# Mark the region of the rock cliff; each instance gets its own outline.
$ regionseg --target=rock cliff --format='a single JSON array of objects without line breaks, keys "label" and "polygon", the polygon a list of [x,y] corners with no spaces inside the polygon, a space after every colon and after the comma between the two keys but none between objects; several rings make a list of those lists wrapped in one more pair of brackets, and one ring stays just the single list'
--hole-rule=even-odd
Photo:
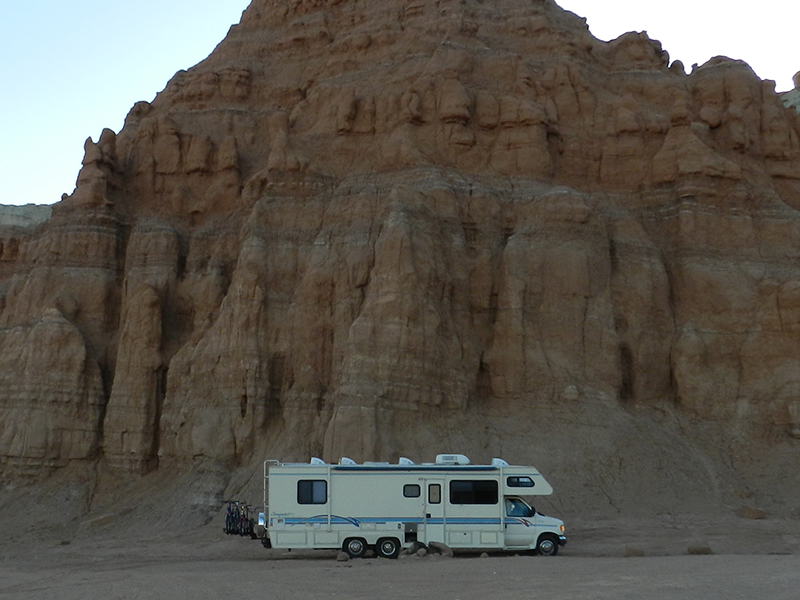
[{"label": "rock cliff", "polygon": [[[389,460],[403,454],[422,459],[444,449],[535,463],[635,504],[635,486],[669,485],[674,468],[710,497],[721,492],[705,461],[710,454],[748,479],[738,449],[755,443],[764,457],[796,453],[800,419],[800,116],[744,63],[719,57],[687,74],[656,41],[632,32],[606,44],[591,36],[584,20],[547,0],[421,0],[377,3],[360,0],[255,0],[208,59],[173,78],[152,103],[136,103],[118,135],[106,130],[97,142],[88,139],[76,190],[53,207],[52,218],[36,229],[3,233],[0,257],[0,463],[6,478],[47,472],[81,458],[136,473],[200,460],[240,466],[270,456]],[[674,435],[658,419],[677,423]]]},{"label": "rock cliff", "polygon": [[783,102],[785,106],[794,108],[800,113],[800,71],[793,78],[795,85],[795,89],[791,91],[787,92],[782,95]]}]

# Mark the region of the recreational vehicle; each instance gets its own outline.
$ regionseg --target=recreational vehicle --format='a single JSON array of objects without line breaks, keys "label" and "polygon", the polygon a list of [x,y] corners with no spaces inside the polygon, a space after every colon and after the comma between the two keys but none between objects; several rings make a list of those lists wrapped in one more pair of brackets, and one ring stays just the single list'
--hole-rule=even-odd
[{"label": "recreational vehicle", "polygon": [[534,550],[543,555],[553,555],[567,542],[562,520],[539,514],[523,497],[552,494],[552,488],[538,470],[530,466],[512,466],[499,458],[486,465],[472,465],[465,455],[457,454],[440,454],[433,463],[416,464],[402,457],[397,464],[367,462],[362,465],[344,457],[336,464],[328,464],[317,458],[308,463],[284,464],[274,460],[264,462],[264,512],[259,517],[259,532],[266,547],[293,549],[341,549],[354,558],[363,556],[371,548],[379,557],[394,558],[405,548],[438,541],[455,550],[502,549],[507,550]]}]

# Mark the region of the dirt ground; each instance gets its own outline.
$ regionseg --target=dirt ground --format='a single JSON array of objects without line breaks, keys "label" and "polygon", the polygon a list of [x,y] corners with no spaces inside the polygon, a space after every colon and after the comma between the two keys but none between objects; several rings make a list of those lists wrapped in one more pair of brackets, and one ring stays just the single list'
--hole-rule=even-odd
[{"label": "dirt ground", "polygon": [[366,558],[339,563],[331,552],[294,552],[264,549],[259,542],[224,534],[218,517],[205,526],[182,531],[143,532],[120,535],[117,518],[87,520],[76,530],[50,530],[38,538],[22,534],[4,542],[0,550],[0,599],[202,599],[206,598],[355,599],[430,597],[455,600],[535,597],[581,599],[701,599],[705,600],[765,597],[775,600],[800,598],[800,523],[793,520],[704,519],[671,517],[646,521],[597,521],[572,523],[569,543],[556,558],[498,553],[486,558],[473,554],[391,560]]},{"label": "dirt ground", "polygon": [[[0,600],[186,599],[223,598],[328,599],[423,598],[458,600],[534,598],[671,600],[800,599],[800,520],[795,497],[787,497],[792,509],[765,513],[763,520],[738,517],[743,500],[733,495],[734,502],[665,513],[651,509],[654,493],[638,496],[642,507],[638,514],[606,508],[596,511],[588,500],[576,509],[557,497],[536,499],[539,510],[565,520],[569,542],[556,557],[493,553],[487,559],[474,554],[457,554],[455,558],[430,557],[390,560],[369,558],[338,563],[335,553],[267,550],[257,541],[224,534],[224,497],[261,498],[263,478],[219,470],[160,471],[138,479],[109,473],[98,475],[94,465],[81,465],[29,486],[5,485],[0,491]],[[588,488],[587,496],[595,497],[596,488]]]}]

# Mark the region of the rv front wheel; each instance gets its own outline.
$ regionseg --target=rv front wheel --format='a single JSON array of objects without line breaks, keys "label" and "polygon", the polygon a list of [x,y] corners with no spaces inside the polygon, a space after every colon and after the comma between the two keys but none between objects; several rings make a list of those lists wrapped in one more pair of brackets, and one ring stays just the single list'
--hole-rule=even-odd
[{"label": "rv front wheel", "polygon": [[392,559],[398,557],[400,550],[400,542],[395,538],[383,538],[377,541],[376,550],[378,555],[384,558],[388,558]]},{"label": "rv front wheel", "polygon": [[537,550],[540,555],[545,556],[555,556],[558,551],[558,543],[556,539],[549,535],[545,534],[540,537],[537,544]]},{"label": "rv front wheel", "polygon": [[352,558],[359,558],[363,557],[367,549],[366,541],[360,538],[348,538],[345,542],[343,548],[346,553]]}]

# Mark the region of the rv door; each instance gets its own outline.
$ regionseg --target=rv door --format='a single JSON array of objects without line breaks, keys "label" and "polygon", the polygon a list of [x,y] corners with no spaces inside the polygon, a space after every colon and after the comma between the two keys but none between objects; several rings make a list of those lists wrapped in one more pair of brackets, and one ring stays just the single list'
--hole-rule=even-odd
[{"label": "rv door", "polygon": [[434,541],[444,543],[445,538],[444,529],[445,522],[444,503],[444,480],[437,479],[433,480],[425,480],[424,529],[425,527],[424,540],[425,544]]},{"label": "rv door", "polygon": [[508,548],[532,547],[535,541],[536,532],[535,521],[535,510],[520,498],[514,497],[505,497],[504,502],[505,515],[504,518],[505,540],[505,546]]}]

